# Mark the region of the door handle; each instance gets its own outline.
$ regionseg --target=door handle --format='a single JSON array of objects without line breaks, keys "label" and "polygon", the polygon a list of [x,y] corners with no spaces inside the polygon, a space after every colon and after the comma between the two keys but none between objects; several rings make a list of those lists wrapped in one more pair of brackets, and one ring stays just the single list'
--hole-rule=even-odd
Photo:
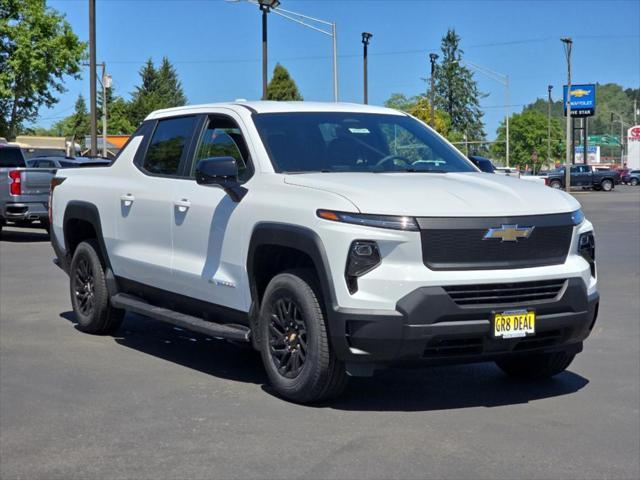
[{"label": "door handle", "polygon": [[174,201],[174,206],[177,207],[178,211],[181,212],[186,212],[189,208],[191,206],[191,202],[189,200],[185,199],[180,199],[182,200],[178,200]]},{"label": "door handle", "polygon": [[125,194],[123,194],[120,198],[121,202],[123,202],[125,207],[131,206],[135,199],[135,198],[136,197],[129,193]]}]

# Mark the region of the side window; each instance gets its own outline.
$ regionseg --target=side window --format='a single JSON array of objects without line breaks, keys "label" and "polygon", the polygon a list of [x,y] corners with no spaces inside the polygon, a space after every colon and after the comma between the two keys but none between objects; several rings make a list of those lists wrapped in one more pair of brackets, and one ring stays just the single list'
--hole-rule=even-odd
[{"label": "side window", "polygon": [[54,162],[50,160],[40,160],[37,165],[38,168],[56,168],[56,166]]},{"label": "side window", "polygon": [[198,144],[190,173],[191,177],[195,176],[195,171],[198,161],[204,159],[212,157],[232,157],[237,161],[239,176],[239,181],[245,181],[249,179],[252,173],[247,146],[240,130],[233,120],[219,117],[212,117],[208,120],[208,124],[201,137]]},{"label": "side window", "polygon": [[196,123],[196,116],[173,118],[159,121],[150,141],[143,163],[143,167],[148,173],[163,175],[178,175],[181,158],[185,150],[192,135],[193,129]]}]

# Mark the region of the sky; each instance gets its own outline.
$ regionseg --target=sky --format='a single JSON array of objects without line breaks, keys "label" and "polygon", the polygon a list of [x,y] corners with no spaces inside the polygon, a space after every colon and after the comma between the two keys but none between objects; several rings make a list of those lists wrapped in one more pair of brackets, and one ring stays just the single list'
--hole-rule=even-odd
[{"label": "sky", "polygon": [[[573,37],[573,83],[616,82],[626,87],[640,88],[640,0],[491,0],[281,0],[281,7],[336,23],[340,101],[362,103],[363,87],[361,32],[366,31],[373,33],[369,51],[369,103],[381,105],[395,92],[413,95],[426,92],[429,68],[428,52],[439,52],[441,38],[449,28],[454,28],[461,38],[464,59],[508,76],[510,80],[510,110],[519,112],[524,105],[547,95],[547,85],[554,85],[553,95],[557,98],[566,79],[566,61],[560,37]],[[97,0],[97,60],[106,62],[116,93],[128,98],[138,82],[141,65],[150,57],[158,63],[164,55],[175,65],[190,104],[261,98],[261,19],[258,7],[245,1],[209,0]],[[306,100],[332,101],[332,38],[270,13],[269,18],[269,72],[278,61],[289,70]],[[488,138],[492,139],[505,114],[505,87],[479,72],[475,77],[482,92],[488,94],[481,101]],[[55,107],[41,110],[36,126],[49,126],[72,112],[77,95],[89,96],[89,73],[86,67],[81,80],[66,79],[66,92]],[[47,5],[65,14],[73,29],[82,40],[88,40],[88,0],[49,0]]]}]

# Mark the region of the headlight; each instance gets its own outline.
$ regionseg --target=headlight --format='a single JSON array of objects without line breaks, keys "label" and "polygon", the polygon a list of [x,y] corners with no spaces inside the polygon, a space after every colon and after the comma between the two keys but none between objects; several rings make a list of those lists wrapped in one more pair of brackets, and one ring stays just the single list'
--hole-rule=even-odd
[{"label": "headlight", "polygon": [[317,210],[317,216],[323,219],[333,221],[359,225],[389,229],[409,231],[418,231],[419,229],[416,221],[413,217],[401,216],[385,216],[364,214],[341,212],[326,210]]},{"label": "headlight", "polygon": [[574,226],[580,225],[584,220],[585,217],[583,212],[580,208],[572,213],[571,218],[572,222]]},{"label": "headlight", "polygon": [[367,273],[379,266],[381,262],[381,257],[377,243],[373,241],[363,240],[359,240],[352,242],[349,250],[345,272],[345,277],[349,291],[352,294],[358,290],[357,278]]},{"label": "headlight", "polygon": [[584,233],[582,233],[579,238],[578,245],[578,251],[581,256],[589,263],[592,277],[596,277],[595,250],[595,239],[594,235],[592,231]]}]

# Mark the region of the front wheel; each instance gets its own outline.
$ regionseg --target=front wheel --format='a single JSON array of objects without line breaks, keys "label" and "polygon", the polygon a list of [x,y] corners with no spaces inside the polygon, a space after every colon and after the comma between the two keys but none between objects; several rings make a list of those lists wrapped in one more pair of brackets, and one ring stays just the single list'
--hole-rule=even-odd
[{"label": "front wheel", "polygon": [[113,333],[121,325],[125,311],[111,307],[104,269],[99,254],[99,249],[96,240],[88,240],[80,243],[76,248],[70,266],[70,287],[71,301],[78,323],[78,329],[87,333],[103,335]]},{"label": "front wheel", "polygon": [[309,403],[338,396],[345,389],[348,379],[344,365],[337,359],[329,341],[325,316],[320,305],[318,291],[313,273],[307,270],[292,270],[275,276],[269,283],[264,294],[260,311],[260,347],[262,359],[271,384],[277,393],[287,399],[301,403]]},{"label": "front wheel", "polygon": [[630,185],[633,186],[637,186],[640,182],[637,178],[632,178],[629,182]]},{"label": "front wheel", "polygon": [[516,355],[495,361],[496,365],[504,372],[510,376],[527,379],[533,379],[548,378],[556,375],[566,370],[573,360],[576,355],[562,351],[543,354]]}]

